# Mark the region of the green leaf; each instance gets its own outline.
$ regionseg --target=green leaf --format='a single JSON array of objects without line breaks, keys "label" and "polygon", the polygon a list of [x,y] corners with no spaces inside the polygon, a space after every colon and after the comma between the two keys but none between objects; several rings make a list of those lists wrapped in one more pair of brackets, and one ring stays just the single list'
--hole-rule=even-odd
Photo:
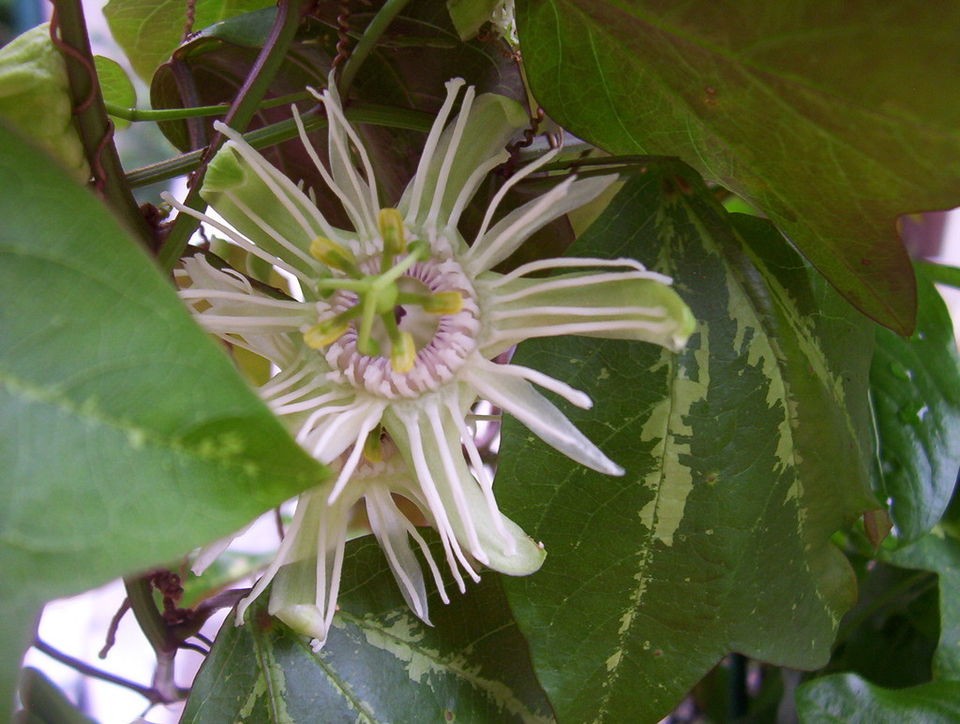
[{"label": "green leaf", "polygon": [[[94,59],[101,91],[105,102],[113,104],[122,108],[132,108],[136,107],[137,98],[135,88],[123,68],[115,61],[109,58],[97,55]],[[117,129],[127,128],[131,122],[121,118],[113,118]]]},{"label": "green leaf", "polygon": [[94,724],[93,720],[78,711],[57,686],[53,683],[39,670],[32,668],[25,668],[19,690],[22,711],[18,712],[18,717],[44,724]]},{"label": "green leaf", "polygon": [[960,682],[960,540],[936,528],[932,533],[911,545],[883,555],[884,560],[902,567],[930,571],[939,575],[940,626],[940,641],[932,663],[935,678],[952,680]]},{"label": "green leaf", "polygon": [[903,333],[912,332],[915,310],[913,277],[895,226],[897,216],[906,212],[957,206],[958,167],[942,161],[960,155],[960,98],[942,90],[953,86],[957,74],[954,30],[960,23],[960,4],[945,9],[919,0],[877,3],[861,0],[824,7],[797,0],[772,4],[758,0],[740,3],[567,0],[517,3],[519,30],[532,91],[551,117],[577,135],[612,152],[679,155],[708,178],[729,188],[766,213],[848,300],[883,324]]},{"label": "green leaf", "polygon": [[960,682],[935,682],[902,689],[886,689],[876,686],[854,674],[838,674],[820,678],[802,685],[797,691],[796,703],[801,722],[856,724],[899,724],[903,722],[930,724],[952,724],[960,719]]},{"label": "green leaf", "polygon": [[827,661],[838,620],[855,599],[855,580],[846,559],[829,543],[830,535],[873,503],[866,492],[871,451],[866,385],[873,329],[808,268],[767,221],[723,212],[695,173],[681,163],[664,162],[631,179],[606,211],[571,251],[580,256],[632,257],[670,275],[700,324],[683,353],[675,356],[644,344],[576,339],[524,342],[515,360],[565,380],[591,394],[595,411],[572,411],[568,416],[627,472],[623,478],[606,477],[577,466],[534,440],[511,419],[505,423],[497,488],[502,508],[547,548],[546,563],[538,574],[504,582],[512,608],[532,648],[537,673],[561,721],[654,721],[668,713],[694,683],[730,650],[792,668],[817,668]]},{"label": "green leaf", "polygon": [[452,22],[460,38],[464,40],[470,39],[475,37],[483,24],[489,21],[500,0],[447,0],[446,5]]},{"label": "green leaf", "polygon": [[228,619],[198,676],[184,714],[182,722],[285,722],[313,724],[321,713],[323,722],[437,721],[512,722],[552,722],[549,706],[533,675],[526,645],[512,620],[496,575],[489,574],[463,596],[452,590],[450,606],[444,606],[435,595],[430,599],[432,628],[422,623],[406,608],[377,545],[369,538],[349,544],[337,617],[324,647],[315,654],[306,640],[266,613],[267,592],[248,611],[246,624],[238,628]]},{"label": "green leaf", "polygon": [[191,318],[166,279],[94,196],[19,138],[0,127],[0,176],[5,180],[0,202],[0,385],[0,561],[4,594],[0,599],[0,711],[11,704],[16,669],[39,605],[50,598],[74,594],[118,576],[167,561],[239,528],[256,515],[322,479],[325,471],[300,448]]},{"label": "green leaf", "polygon": [[953,492],[960,463],[960,363],[950,315],[942,299],[922,269],[918,268],[919,309],[917,331],[908,340],[882,328],[877,331],[876,354],[870,373],[871,391],[879,435],[883,494],[891,500],[891,513],[899,538],[915,541],[930,530],[943,515]]},{"label": "green leaf", "polygon": [[[135,71],[144,79],[149,81],[155,69],[168,58],[183,40],[187,21],[188,4],[179,0],[110,0],[104,9],[104,14],[114,37],[126,53]],[[192,30],[197,31],[222,20],[248,12],[274,6],[273,0],[197,0]]]}]

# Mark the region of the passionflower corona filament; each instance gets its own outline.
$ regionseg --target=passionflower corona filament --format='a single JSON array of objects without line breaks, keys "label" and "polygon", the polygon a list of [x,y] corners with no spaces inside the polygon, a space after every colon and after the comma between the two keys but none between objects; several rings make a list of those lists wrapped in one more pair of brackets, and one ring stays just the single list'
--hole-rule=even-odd
[{"label": "passionflower corona filament", "polygon": [[[677,351],[693,329],[692,317],[665,278],[628,259],[561,258],[533,261],[502,275],[492,271],[538,229],[599,196],[617,177],[567,178],[541,196],[506,214],[497,213],[508,190],[553,159],[553,150],[516,172],[493,196],[477,233],[466,241],[458,229],[460,217],[489,172],[509,159],[505,146],[528,121],[520,106],[498,95],[478,95],[459,78],[447,83],[447,97],[427,138],[416,173],[399,200],[383,203],[364,144],[345,118],[334,84],[320,95],[329,119],[329,167],[320,160],[295,113],[301,139],[330,192],[341,202],[353,228],[334,228],[299,187],[268,163],[229,127],[217,126],[230,139],[210,166],[201,194],[231,227],[176,204],[181,211],[200,216],[236,245],[297,279],[303,300],[265,293],[234,270],[218,268],[200,254],[184,261],[185,297],[203,326],[226,340],[270,359],[279,371],[259,391],[308,452],[339,470],[335,481],[302,496],[292,537],[264,580],[304,559],[303,549],[313,546],[315,602],[289,618],[321,643],[334,613],[337,565],[349,519],[364,504],[373,532],[391,530],[394,552],[408,537],[416,543],[442,589],[434,561],[395,501],[407,501],[438,531],[449,571],[462,592],[466,576],[478,580],[478,564],[513,575],[527,575],[541,566],[544,551],[498,510],[491,480],[464,417],[479,397],[517,418],[541,439],[577,462],[607,474],[623,473],[536,388],[547,389],[579,407],[590,407],[588,395],[529,367],[490,361],[525,339],[568,334],[647,341]],[[413,552],[392,568],[414,612],[426,619],[426,602],[421,583],[411,584]],[[387,472],[371,464],[368,441],[384,438],[397,449]],[[275,582],[269,610],[281,611],[293,599]],[[451,121],[458,97],[461,110]]]}]

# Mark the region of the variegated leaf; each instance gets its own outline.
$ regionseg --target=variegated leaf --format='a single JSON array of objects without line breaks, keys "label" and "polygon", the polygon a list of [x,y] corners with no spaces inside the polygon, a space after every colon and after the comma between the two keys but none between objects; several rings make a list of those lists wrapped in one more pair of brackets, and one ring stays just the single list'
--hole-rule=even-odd
[{"label": "variegated leaf", "polygon": [[505,583],[514,614],[531,644],[536,671],[561,721],[654,721],[670,711],[694,683],[730,650],[789,667],[814,668],[826,663],[839,618],[855,599],[855,579],[843,555],[829,543],[831,534],[873,503],[867,488],[871,441],[866,389],[873,325],[857,315],[807,266],[767,221],[726,215],[691,168],[666,161],[630,181],[572,252],[579,255],[630,256],[669,274],[700,323],[685,352],[677,356],[640,344],[569,339],[522,344],[517,360],[562,378],[590,392],[595,410],[571,412],[571,418],[628,472],[620,479],[595,474],[550,451],[514,423],[505,423],[498,486],[503,508],[546,546],[549,555],[539,574]]},{"label": "variegated leaf", "polygon": [[407,609],[378,547],[369,540],[352,543],[345,564],[339,611],[324,648],[315,654],[306,640],[266,613],[266,595],[248,611],[246,624],[238,628],[228,619],[197,679],[184,715],[183,722],[239,722],[262,723],[466,721],[544,723],[553,721],[551,710],[534,676],[526,646],[510,616],[498,581],[491,573],[463,597],[451,590],[452,604],[445,607],[435,595],[430,600],[433,628],[424,625]]}]

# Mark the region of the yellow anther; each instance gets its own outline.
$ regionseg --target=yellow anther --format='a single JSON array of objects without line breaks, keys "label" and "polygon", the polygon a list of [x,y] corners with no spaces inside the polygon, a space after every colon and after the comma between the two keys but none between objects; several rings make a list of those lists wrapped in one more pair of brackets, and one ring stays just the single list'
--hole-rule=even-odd
[{"label": "yellow anther", "polygon": [[401,331],[395,340],[392,340],[390,358],[393,370],[400,373],[405,373],[410,371],[414,366],[417,350],[413,336],[409,332]]},{"label": "yellow anther", "polygon": [[427,295],[424,301],[423,306],[424,311],[433,314],[449,315],[461,311],[463,304],[463,298],[462,293],[455,291],[444,291]]},{"label": "yellow anther", "polygon": [[349,320],[339,315],[330,319],[322,321],[307,330],[303,334],[304,341],[310,347],[314,349],[322,349],[340,338],[347,330],[349,326]]},{"label": "yellow anther", "polygon": [[319,236],[311,241],[310,250],[311,255],[329,268],[336,269],[354,275],[358,274],[356,258],[350,250],[325,237]]},{"label": "yellow anther", "polygon": [[403,253],[406,249],[406,242],[403,217],[396,208],[385,208],[380,210],[378,217],[378,225],[383,241],[383,248],[386,255],[393,255]]},{"label": "yellow anther", "polygon": [[372,463],[382,462],[383,458],[383,452],[381,442],[382,426],[378,425],[375,429],[371,430],[364,443],[362,454],[366,460]]}]

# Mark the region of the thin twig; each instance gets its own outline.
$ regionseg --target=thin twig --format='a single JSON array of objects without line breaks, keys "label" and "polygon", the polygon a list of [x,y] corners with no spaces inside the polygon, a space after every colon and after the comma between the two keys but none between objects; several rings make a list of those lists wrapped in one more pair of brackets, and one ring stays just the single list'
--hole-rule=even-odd
[{"label": "thin twig", "polygon": [[133,682],[114,674],[102,670],[64,653],[46,643],[38,638],[34,638],[33,647],[50,657],[74,669],[82,674],[109,682],[118,685],[136,692],[152,703],[171,703],[179,699],[168,700],[162,697],[156,689]]},{"label": "thin twig", "polygon": [[112,618],[107,631],[105,643],[103,647],[98,654],[99,659],[105,659],[111,648],[115,645],[117,632],[120,622],[125,614],[131,608],[129,598],[125,598],[120,607]]}]

